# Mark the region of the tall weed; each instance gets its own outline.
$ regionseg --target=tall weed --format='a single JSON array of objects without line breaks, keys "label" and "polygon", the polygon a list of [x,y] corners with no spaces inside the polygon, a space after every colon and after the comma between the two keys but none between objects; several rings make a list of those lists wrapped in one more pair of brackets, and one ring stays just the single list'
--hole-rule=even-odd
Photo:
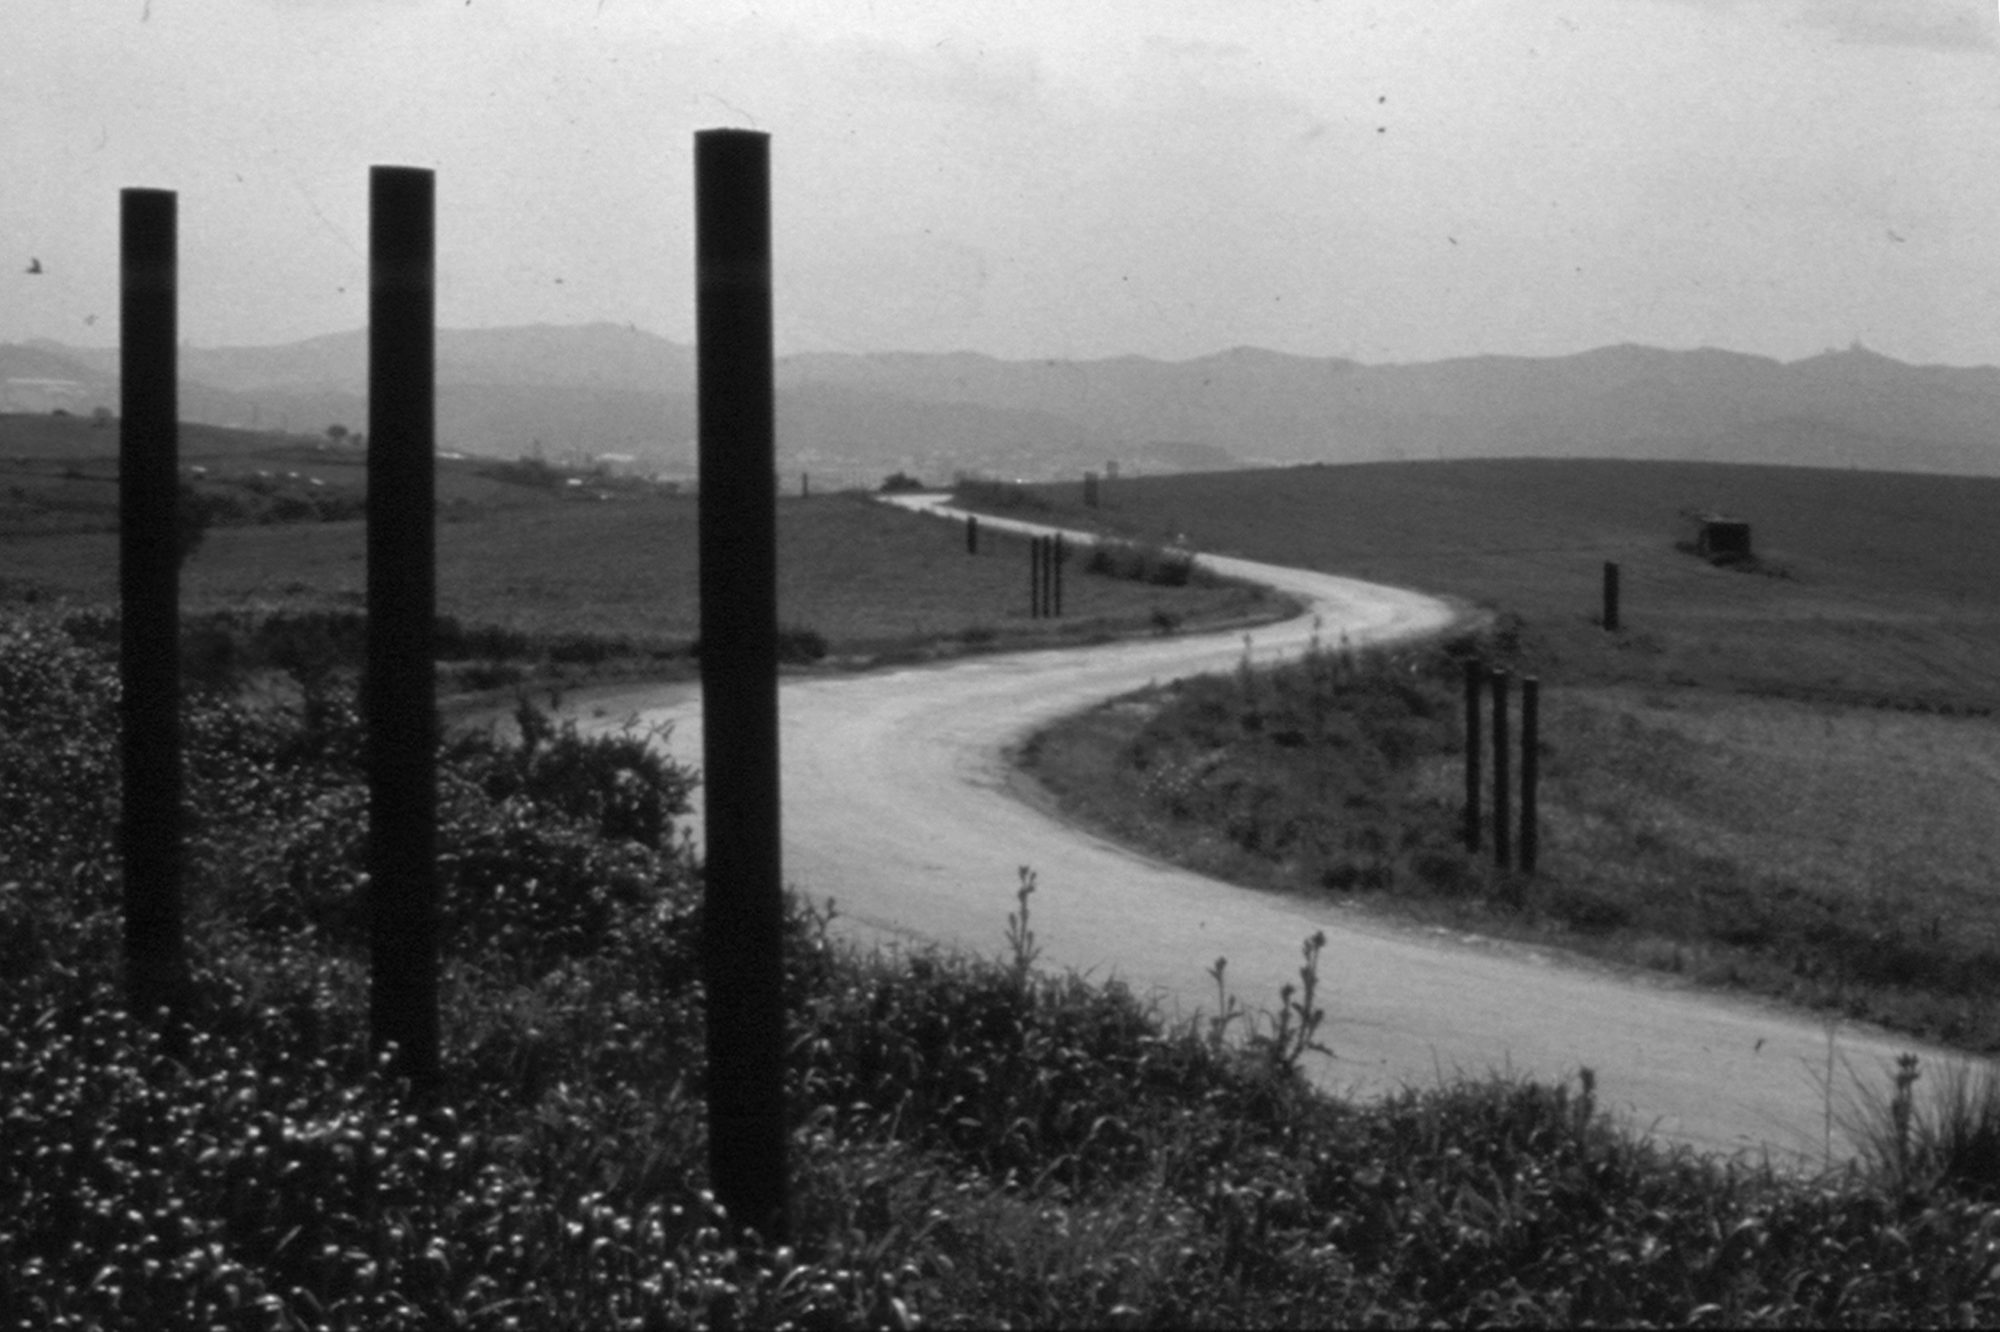
[{"label": "tall weed", "polygon": [[1865,1168],[1886,1187],[1903,1196],[1930,1196],[1947,1193],[2000,1202],[2000,1071],[1991,1060],[1949,1059],[1928,1070],[1916,1054],[1899,1055],[1886,1088],[1847,1067],[1847,1092],[1829,1112],[1853,1143]]}]

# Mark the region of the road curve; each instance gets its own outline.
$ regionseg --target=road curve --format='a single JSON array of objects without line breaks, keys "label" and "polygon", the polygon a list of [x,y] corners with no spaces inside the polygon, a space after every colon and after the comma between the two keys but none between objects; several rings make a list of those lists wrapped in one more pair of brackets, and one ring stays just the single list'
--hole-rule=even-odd
[{"label": "road curve", "polygon": [[[1319,973],[1331,1058],[1310,1055],[1312,1076],[1332,1090],[1366,1095],[1499,1069],[1556,1080],[1594,1069],[1600,1102],[1636,1129],[1713,1152],[1750,1151],[1810,1164],[1846,1152],[1837,1130],[1828,1143],[1822,1090],[1831,1039],[1825,1022],[1761,1003],[1612,974],[1550,952],[1392,925],[1341,907],[1237,887],[1158,862],[1064,822],[1035,800],[1006,757],[1010,746],[1053,720],[1157,680],[1236,667],[1247,650],[1242,632],[978,657],[862,675],[786,680],[780,689],[786,879],[814,899],[835,898],[842,929],[861,940],[934,942],[1000,953],[1020,865],[1039,875],[1031,915],[1044,966],[1121,979],[1174,1014],[1215,1007],[1210,967],[1223,956],[1231,992],[1250,1007],[1274,1008],[1280,985],[1297,980],[1302,940],[1319,929],[1328,935]],[[1282,589],[1313,609],[1247,635],[1251,659],[1264,663],[1303,649],[1314,635],[1359,646],[1424,636],[1450,625],[1459,613],[1434,597],[1335,576],[1204,555],[1208,567]],[[605,725],[626,717],[673,724],[670,749],[685,762],[700,760],[699,690],[681,685],[623,689],[575,700]],[[1943,1056],[1911,1041],[1846,1025],[1835,1036],[1840,1065],[1875,1080],[1903,1049]],[[982,517],[982,525],[1041,533],[1049,528]],[[938,497],[906,497],[909,507],[939,508]]]}]

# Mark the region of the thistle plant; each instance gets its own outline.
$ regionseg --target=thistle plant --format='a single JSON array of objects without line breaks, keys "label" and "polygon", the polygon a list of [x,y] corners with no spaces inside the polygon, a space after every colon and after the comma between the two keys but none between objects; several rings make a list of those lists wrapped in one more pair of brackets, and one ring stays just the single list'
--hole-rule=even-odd
[{"label": "thistle plant", "polygon": [[1243,1014],[1236,997],[1229,994],[1225,983],[1226,957],[1220,955],[1207,973],[1214,981],[1217,991],[1217,1010],[1208,1020],[1207,1040],[1212,1050],[1220,1051],[1224,1045],[1229,1027]]},{"label": "thistle plant", "polygon": [[1009,913],[1007,939],[1011,955],[1011,965],[1016,986],[1025,988],[1033,965],[1040,952],[1030,922],[1029,898],[1036,891],[1037,883],[1035,872],[1026,865],[1018,868],[1019,884],[1017,892],[1018,910]]},{"label": "thistle plant", "polygon": [[1317,1039],[1316,1033],[1325,1020],[1325,1011],[1316,1001],[1319,959],[1326,942],[1324,931],[1316,931],[1302,945],[1303,964],[1299,971],[1300,985],[1286,983],[1280,990],[1280,1007],[1269,1032],[1256,1038],[1274,1072],[1287,1077],[1298,1076],[1303,1055],[1310,1051],[1332,1056],[1332,1050]]},{"label": "thistle plant", "polygon": [[1912,1090],[1919,1076],[1919,1059],[1915,1054],[1906,1052],[1897,1056],[1893,1090],[1889,1106],[1893,1136],[1892,1147],[1897,1180],[1907,1184],[1910,1179],[1913,1113],[1914,1109]]}]

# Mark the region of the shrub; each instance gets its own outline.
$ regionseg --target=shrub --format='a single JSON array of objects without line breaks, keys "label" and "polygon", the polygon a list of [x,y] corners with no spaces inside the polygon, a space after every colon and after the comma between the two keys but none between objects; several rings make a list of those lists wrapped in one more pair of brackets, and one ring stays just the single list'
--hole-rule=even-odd
[{"label": "shrub", "polygon": [[1213,579],[1202,576],[1191,552],[1154,543],[1140,543],[1100,538],[1090,547],[1083,560],[1083,571],[1096,575],[1124,579],[1164,587],[1180,587],[1195,583],[1213,583]]}]

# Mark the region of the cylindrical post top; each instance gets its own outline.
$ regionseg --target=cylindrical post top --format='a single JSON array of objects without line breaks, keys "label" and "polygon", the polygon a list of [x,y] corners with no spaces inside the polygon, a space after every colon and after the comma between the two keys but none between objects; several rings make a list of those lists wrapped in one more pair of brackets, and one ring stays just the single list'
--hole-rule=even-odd
[{"label": "cylindrical post top", "polygon": [[771,213],[769,175],[769,134],[735,129],[713,129],[696,132],[696,239],[699,287],[705,290],[744,287],[763,289],[771,284]]},{"label": "cylindrical post top", "polygon": [[174,291],[177,247],[177,194],[169,189],[129,188],[121,190],[121,223],[122,231],[121,272],[125,290],[155,295]]},{"label": "cylindrical post top", "polygon": [[374,290],[430,294],[434,287],[435,225],[435,171],[409,166],[379,165],[370,168],[371,213],[370,228],[371,284]]}]

